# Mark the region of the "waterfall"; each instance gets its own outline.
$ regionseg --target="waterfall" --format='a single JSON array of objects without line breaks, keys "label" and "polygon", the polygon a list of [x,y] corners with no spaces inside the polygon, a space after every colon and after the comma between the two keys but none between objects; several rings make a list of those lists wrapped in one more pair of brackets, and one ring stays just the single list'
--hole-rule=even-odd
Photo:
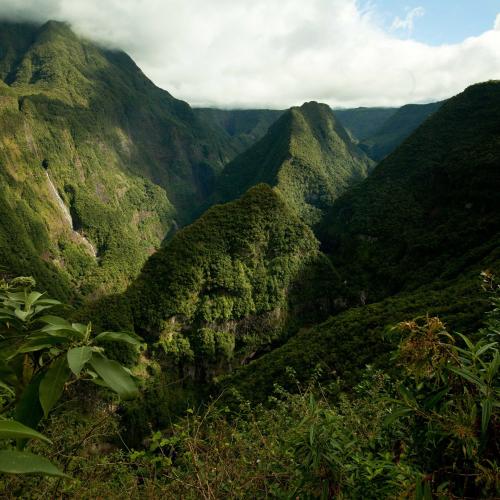
[{"label": "waterfall", "polygon": [[83,245],[92,255],[93,257],[97,257],[97,252],[94,246],[87,238],[77,231],[74,228],[73,220],[70,212],[67,206],[66,206],[57,189],[53,183],[47,170],[45,172],[49,185],[49,189],[51,193],[53,198],[60,209],[70,229],[77,241]]}]

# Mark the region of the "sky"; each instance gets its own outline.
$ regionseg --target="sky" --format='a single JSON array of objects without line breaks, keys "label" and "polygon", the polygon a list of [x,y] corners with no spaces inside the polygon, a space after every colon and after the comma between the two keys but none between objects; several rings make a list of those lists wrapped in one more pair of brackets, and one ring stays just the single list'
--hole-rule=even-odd
[{"label": "sky", "polygon": [[197,106],[213,106],[227,108],[284,108],[311,100],[321,101],[335,107],[372,106],[395,106],[440,100],[458,93],[471,84],[492,79],[500,79],[500,2],[495,0],[158,0],[0,0],[0,17],[5,19],[42,22],[52,19],[69,22],[77,33],[111,48],[120,48],[130,54],[149,78],[175,96]]}]

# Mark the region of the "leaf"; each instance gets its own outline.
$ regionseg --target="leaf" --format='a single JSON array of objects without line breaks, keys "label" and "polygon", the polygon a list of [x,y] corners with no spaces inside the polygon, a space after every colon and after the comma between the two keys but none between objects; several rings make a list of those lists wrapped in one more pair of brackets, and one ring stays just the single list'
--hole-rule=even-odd
[{"label": "leaf", "polygon": [[122,399],[129,399],[135,397],[138,391],[136,385],[131,377],[117,361],[110,360],[101,354],[95,353],[91,359],[90,363],[99,376],[102,378],[109,388],[116,392]]},{"label": "leaf", "polygon": [[78,377],[83,367],[92,357],[93,352],[91,348],[86,346],[69,349],[67,353],[67,358],[69,367],[73,373]]},{"label": "leaf", "polygon": [[15,474],[41,474],[53,476],[68,477],[46,458],[35,455],[31,453],[12,450],[0,450],[0,472]]},{"label": "leaf", "polygon": [[35,428],[43,416],[43,412],[39,400],[39,387],[43,374],[39,374],[33,378],[23,392],[19,401],[16,406],[14,419],[30,427]]},{"label": "leaf", "polygon": [[58,344],[67,342],[68,341],[67,337],[57,336],[37,336],[29,340],[20,346],[18,350],[14,355],[21,353],[35,352]]},{"label": "leaf", "polygon": [[21,320],[21,321],[25,322],[28,315],[29,315],[30,311],[24,311],[18,308],[16,308],[14,312],[15,316]]},{"label": "leaf", "polygon": [[72,323],[72,329],[78,332],[83,336],[86,334],[87,330],[87,325],[82,324],[78,323]]},{"label": "leaf", "polygon": [[26,309],[30,309],[31,307],[43,294],[39,292],[33,291],[28,296],[25,302],[25,305]]},{"label": "leaf", "polygon": [[49,325],[59,326],[67,329],[71,329],[71,325],[66,319],[56,316],[51,315],[47,315],[40,318],[39,319],[40,321],[45,323]]},{"label": "leaf", "polygon": [[103,332],[98,335],[93,340],[97,342],[106,341],[119,341],[127,343],[134,345],[141,345],[140,341],[128,334],[123,332],[114,332],[106,331],[108,332]]},{"label": "leaf", "polygon": [[0,422],[0,439],[38,439],[46,442],[51,444],[51,442],[47,437],[33,429],[13,420],[4,420]]},{"label": "leaf", "polygon": [[40,402],[44,412],[45,417],[47,417],[49,412],[54,405],[60,398],[64,389],[64,385],[68,378],[70,373],[66,357],[62,357],[54,361],[40,383],[40,390],[39,392]]},{"label": "leaf", "polygon": [[469,371],[468,370],[455,367],[449,367],[449,370],[471,382],[479,386],[483,385],[482,381]]},{"label": "leaf", "polygon": [[485,436],[488,429],[489,423],[492,413],[492,407],[493,405],[491,399],[485,399],[481,401],[482,412],[481,419],[481,434],[484,439]]},{"label": "leaf", "polygon": [[1,381],[0,382],[0,388],[1,388],[8,392],[12,395],[15,395],[15,393],[13,389],[8,385],[5,382]]},{"label": "leaf", "polygon": [[483,346],[477,351],[476,356],[481,356],[482,354],[490,349],[496,345],[497,345],[497,342],[493,342]]},{"label": "leaf", "polygon": [[384,420],[384,426],[389,426],[394,423],[398,419],[412,414],[412,409],[408,408],[399,408],[389,414]]}]

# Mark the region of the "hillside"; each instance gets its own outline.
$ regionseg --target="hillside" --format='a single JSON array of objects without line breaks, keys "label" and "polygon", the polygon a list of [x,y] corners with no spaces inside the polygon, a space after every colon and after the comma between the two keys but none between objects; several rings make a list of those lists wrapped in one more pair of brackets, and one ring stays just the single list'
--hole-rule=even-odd
[{"label": "hillside", "polygon": [[369,135],[364,137],[361,141],[360,147],[369,157],[378,162],[390,154],[415,130],[430,116],[440,108],[442,102],[426,104],[419,105],[415,104],[409,104],[401,107],[385,121],[382,125]]},{"label": "hillside", "polygon": [[211,208],[197,221],[178,232],[166,246],[149,258],[139,277],[124,295],[110,298],[95,305],[94,310],[101,311],[103,328],[132,328],[151,343],[159,342],[165,350],[188,367],[193,355],[198,365],[222,364],[252,356],[295,328],[298,324],[324,317],[332,306],[323,295],[330,285],[338,285],[337,278],[327,259],[319,253],[317,241],[311,231],[289,208],[279,195],[268,186],[263,184],[252,188],[238,200]]},{"label": "hillside", "polygon": [[324,223],[322,240],[333,261],[346,270],[346,274],[358,278],[377,295],[397,292],[402,288],[424,284],[440,278],[452,278],[486,255],[494,248],[500,225],[498,210],[500,139],[499,135],[500,83],[493,81],[475,85],[448,101],[390,156],[379,164],[368,179],[338,200]]},{"label": "hillside", "polygon": [[330,108],[326,105],[311,102],[286,111],[269,129],[266,135],[249,149],[237,157],[226,166],[218,179],[214,197],[215,201],[225,201],[239,196],[252,186],[262,182],[274,187],[307,223],[313,224],[317,223],[336,198],[349,186],[366,177],[371,166],[371,162],[352,142],[343,128],[337,122]]},{"label": "hillside", "polygon": [[212,129],[219,129],[222,134],[226,136],[228,141],[234,149],[235,153],[240,153],[246,150],[265,135],[270,127],[281,115],[284,111],[264,109],[251,109],[247,110],[243,109],[226,110],[213,108],[193,108],[194,113]]},{"label": "hillside", "polygon": [[494,275],[500,273],[500,220],[498,216],[500,184],[500,81],[475,85],[448,101],[396,151],[378,165],[367,179],[347,192],[337,200],[319,232],[323,250],[328,253],[346,288],[345,300],[352,307],[321,324],[294,336],[283,346],[251,363],[223,380],[223,387],[235,387],[244,398],[261,401],[277,382],[292,389],[297,380],[290,381],[289,368],[293,369],[297,379],[305,383],[319,371],[326,384],[338,375],[349,388],[357,382],[367,363],[390,371],[390,354],[395,348],[387,329],[409,318],[439,315],[449,326],[460,331],[470,331],[480,327],[485,310],[490,307],[480,285],[479,274],[486,269]]},{"label": "hillside", "polygon": [[367,139],[376,134],[386,121],[398,111],[398,108],[370,107],[361,107],[350,109],[334,109],[334,114],[341,124],[356,142],[362,142]]},{"label": "hillside", "polygon": [[33,273],[43,286],[59,296],[72,294],[76,290],[94,295],[124,288],[171,229],[190,220],[195,207],[205,202],[213,187],[215,177],[231,154],[231,147],[224,136],[220,136],[205,127],[186,103],[175,99],[167,92],[156,87],[124,52],[107,50],[76,36],[65,23],[49,22],[42,26],[2,23],[0,29],[0,171],[2,186],[0,196],[2,213],[0,257],[3,264],[17,274]]}]

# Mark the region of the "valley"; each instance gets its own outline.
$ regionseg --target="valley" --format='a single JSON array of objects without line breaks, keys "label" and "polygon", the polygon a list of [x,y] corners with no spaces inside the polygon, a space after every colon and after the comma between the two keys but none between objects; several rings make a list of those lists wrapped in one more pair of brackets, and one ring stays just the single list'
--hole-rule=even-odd
[{"label": "valley", "polygon": [[52,21],[41,24],[2,21],[0,25],[0,339],[0,495],[6,498],[286,498],[493,498],[498,492],[498,404],[500,273],[500,80],[481,81],[442,101],[393,107],[335,108],[313,100],[285,109],[225,109],[190,106],[154,84],[124,51],[106,48],[75,33],[67,23]]}]

